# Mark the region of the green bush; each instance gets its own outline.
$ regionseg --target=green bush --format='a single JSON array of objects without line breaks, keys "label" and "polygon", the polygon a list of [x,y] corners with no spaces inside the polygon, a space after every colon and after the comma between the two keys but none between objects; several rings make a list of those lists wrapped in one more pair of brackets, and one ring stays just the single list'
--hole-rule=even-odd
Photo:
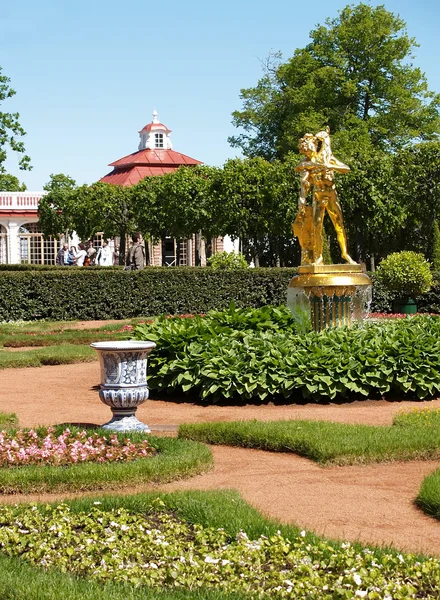
[{"label": "green bush", "polygon": [[260,328],[248,315],[245,326],[219,324],[220,318],[214,323],[198,319],[182,323],[175,320],[168,322],[164,320],[134,329],[138,339],[154,340],[157,344],[155,352],[151,354],[149,366],[149,383],[151,388],[159,392],[186,393],[197,396],[207,403],[223,401],[249,400],[262,402],[271,399],[282,399],[291,403],[308,399],[315,400],[396,394],[410,397],[425,398],[440,392],[440,318],[428,316],[369,324],[362,327],[350,329],[345,328],[300,334],[296,333],[292,318],[288,319],[286,309],[266,309],[270,311],[281,311],[277,324],[269,324],[274,313],[268,313],[265,326]]},{"label": "green bush", "polygon": [[[77,267],[68,266],[45,264],[32,264],[24,263],[22,264],[0,264],[0,272],[5,271],[39,271],[37,272],[46,271],[64,271],[79,268]],[[115,265],[105,267],[97,265],[87,267],[87,270],[122,270],[123,267]]]},{"label": "green bush", "polygon": [[215,269],[235,269],[248,268],[249,266],[245,258],[241,252],[237,254],[234,252],[227,253],[226,251],[221,253],[217,253],[209,258],[207,262],[208,267]]},{"label": "green bush", "polygon": [[380,280],[376,277],[376,273],[371,273],[367,273],[372,280],[372,301],[370,309],[370,312],[375,313],[392,313],[392,305],[396,295],[388,290]]},{"label": "green bush", "polygon": [[296,269],[247,269],[227,270],[191,267],[177,268],[150,267],[140,271],[127,272],[117,268],[105,268],[87,269],[59,267],[48,271],[0,271],[0,321],[45,319],[52,320],[68,320],[117,319],[164,314],[204,313],[212,309],[224,309],[233,301],[240,307],[258,307],[270,304],[275,305],[285,304],[288,282],[297,273]]},{"label": "green bush", "polygon": [[[190,267],[169,268],[149,267],[141,271],[126,272],[119,267],[89,267],[84,269],[71,267],[22,265],[0,265],[0,321],[35,320],[73,320],[118,319],[165,314],[204,313],[214,309],[221,310],[227,308],[232,300],[238,307],[256,307],[285,304],[289,281],[298,271],[294,268],[218,269]],[[391,303],[395,297],[373,273],[373,300],[370,312],[391,312]],[[421,312],[440,313],[440,285],[436,284],[432,290],[417,299]]]},{"label": "green bush", "polygon": [[403,251],[390,254],[381,262],[376,272],[376,277],[389,291],[393,292],[402,298],[407,297],[414,298],[429,291],[433,281],[432,275],[429,264],[422,254],[410,251]]}]

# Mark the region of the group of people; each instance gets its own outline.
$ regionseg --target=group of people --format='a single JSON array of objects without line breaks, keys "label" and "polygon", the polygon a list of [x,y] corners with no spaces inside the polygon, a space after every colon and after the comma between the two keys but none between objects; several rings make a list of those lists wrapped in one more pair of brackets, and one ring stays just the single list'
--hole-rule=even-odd
[{"label": "group of people", "polygon": [[[84,267],[93,265],[106,266],[119,265],[120,255],[118,245],[113,250],[109,247],[108,242],[104,240],[98,250],[94,246],[93,241],[90,240],[86,245],[80,242],[77,249],[74,245],[69,248],[68,244],[64,244],[57,253],[56,264],[63,266],[73,266]],[[139,232],[135,232],[132,236],[133,241],[126,255],[125,262],[125,270],[139,270],[144,268],[146,263],[142,236]]]},{"label": "group of people", "polygon": [[87,247],[83,242],[78,245],[78,250],[74,245],[69,248],[68,244],[63,244],[58,253],[56,259],[56,264],[63,266],[76,266],[83,267],[91,265],[110,266],[119,264],[119,250],[116,245],[113,252],[106,241],[103,241],[102,246],[97,250],[94,246],[92,241],[88,241]]}]

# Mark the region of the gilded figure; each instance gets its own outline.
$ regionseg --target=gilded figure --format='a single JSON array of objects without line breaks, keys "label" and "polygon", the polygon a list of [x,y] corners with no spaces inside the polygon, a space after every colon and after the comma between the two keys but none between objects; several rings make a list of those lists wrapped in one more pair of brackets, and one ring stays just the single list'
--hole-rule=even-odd
[{"label": "gilded figure", "polygon": [[[298,203],[298,214],[293,226],[293,232],[298,237],[301,248],[301,265],[311,264],[318,265],[323,264],[323,219],[327,211],[335,229],[343,260],[349,264],[358,264],[348,255],[346,234],[344,227],[341,207],[338,198],[334,178],[334,173],[348,173],[351,169],[332,154],[329,132],[328,128],[315,134],[306,133],[299,143],[299,151],[305,156],[295,170],[299,173],[301,185]],[[310,191],[312,195],[312,205],[307,207],[307,197]]]}]

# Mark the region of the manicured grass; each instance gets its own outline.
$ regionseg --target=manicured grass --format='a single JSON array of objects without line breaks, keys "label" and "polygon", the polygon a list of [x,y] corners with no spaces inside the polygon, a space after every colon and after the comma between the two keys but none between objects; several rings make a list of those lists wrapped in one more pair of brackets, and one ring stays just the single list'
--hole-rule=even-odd
[{"label": "manicured grass", "polygon": [[[100,341],[128,339],[132,336],[131,328],[141,322],[145,322],[144,318],[103,325],[101,327],[81,330],[69,328],[70,322],[52,322],[10,323],[0,324],[0,369],[76,363],[97,361],[97,353],[88,346],[93,342]],[[16,348],[16,351],[5,350],[5,348]],[[26,348],[22,352],[19,348]]]},{"label": "manicured grass", "polygon": [[[440,520],[440,468],[426,477],[422,483],[419,493],[415,501],[416,505],[428,514]],[[432,409],[426,408],[424,409],[414,409],[413,411],[401,413],[395,416],[394,423],[401,425],[421,429],[431,429],[440,438],[440,409]]]},{"label": "manicured grass", "polygon": [[58,346],[13,352],[0,349],[0,369],[27,367],[36,367],[44,365],[55,365],[85,362],[92,362],[98,359],[96,353],[90,346],[71,345],[60,345]]},{"label": "manicured grass", "polygon": [[[171,510],[174,517],[195,526],[196,535],[205,547],[206,556],[220,556],[225,549],[217,545],[216,538],[226,538],[231,563],[214,565],[212,560],[199,562],[197,567],[207,580],[206,571],[214,573],[209,586],[230,586],[227,593],[199,588],[189,567],[189,583],[194,589],[177,589],[173,583],[172,569],[179,571],[180,555],[169,554],[171,567],[165,589],[138,587],[139,581],[130,579],[132,584],[112,584],[110,572],[109,581],[101,584],[62,573],[56,567],[46,571],[33,567],[21,560],[0,555],[0,598],[10,600],[138,600],[142,599],[175,600],[241,600],[245,598],[283,598],[332,600],[364,597],[379,600],[385,598],[437,598],[440,584],[440,566],[438,560],[400,553],[396,550],[365,548],[357,544],[331,542],[263,517],[243,501],[235,492],[219,491],[164,494],[144,494],[133,496],[84,499],[67,502],[71,515],[84,519],[93,527],[94,519],[86,516],[102,514],[95,511],[99,502],[99,511],[117,511],[105,517],[111,531],[104,535],[109,538],[107,554],[100,555],[106,561],[111,561],[111,551],[125,551],[124,539],[131,545],[137,534],[133,525],[122,531],[109,520],[118,520],[121,509],[128,511],[134,520]],[[59,554],[46,545],[45,549],[67,570],[74,561],[77,565],[83,551],[85,564],[88,559],[77,539],[82,533],[79,529],[60,546],[69,549],[69,553]],[[34,531],[28,529],[18,533],[17,545],[9,543],[9,552],[28,552],[32,558],[38,557],[38,545],[31,546]],[[36,511],[48,512],[44,507],[35,507],[26,514],[26,506],[14,508],[21,526],[35,518]],[[141,563],[154,560],[155,549],[144,551],[135,559]],[[268,594],[258,582],[266,583],[280,579],[282,585]],[[234,576],[242,593],[236,592],[229,582]],[[285,569],[273,569],[274,564],[285,564]],[[67,523],[59,522],[60,531],[65,530]],[[54,528],[54,540],[59,539],[58,528]],[[123,565],[116,570],[122,575],[125,569]],[[49,540],[47,530],[41,533]]]},{"label": "manicured grass", "polygon": [[321,421],[288,421],[268,422],[252,421],[188,424],[181,425],[179,429],[179,437],[214,444],[221,444],[279,452],[290,452],[303,456],[320,463],[341,465],[400,460],[426,460],[440,457],[440,436],[439,429],[429,426],[421,427],[403,423],[401,418],[398,425],[377,427],[373,426],[344,424]]},{"label": "manicured grass", "polygon": [[415,501],[416,505],[426,513],[440,520],[440,468],[426,477],[423,481],[417,497]]},{"label": "manicured grass", "polygon": [[[155,456],[124,463],[98,463],[86,462],[69,466],[33,465],[0,468],[0,493],[6,494],[17,493],[27,493],[45,491],[69,491],[107,489],[117,489],[124,486],[142,483],[162,483],[191,476],[210,469],[213,463],[211,452],[205,445],[171,438],[149,436],[131,432],[117,435],[121,440],[129,438],[135,442],[147,438],[158,451]],[[97,429],[97,434],[108,435],[107,431]],[[71,425],[70,430],[73,432],[81,430]]]},{"label": "manicured grass", "polygon": [[18,419],[16,414],[14,413],[0,413],[0,431],[3,430],[7,430],[15,428],[19,427],[18,426]]}]

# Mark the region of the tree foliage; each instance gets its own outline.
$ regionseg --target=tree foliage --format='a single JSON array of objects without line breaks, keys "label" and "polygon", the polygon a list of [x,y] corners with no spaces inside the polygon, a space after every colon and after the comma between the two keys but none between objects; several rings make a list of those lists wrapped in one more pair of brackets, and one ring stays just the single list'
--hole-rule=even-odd
[{"label": "tree foliage", "polygon": [[345,158],[359,148],[378,147],[384,149],[397,149],[414,140],[436,139],[439,128],[439,96],[429,91],[425,75],[410,63],[416,43],[407,33],[404,21],[382,7],[361,3],[356,6],[346,6],[335,19],[327,19],[325,23],[310,32],[311,42],[304,48],[296,50],[292,58],[282,64],[280,55],[272,56],[266,66],[266,72],[255,87],[241,90],[243,109],[233,113],[234,123],[245,131],[230,139],[233,146],[240,147],[247,156],[263,156],[268,159],[279,158],[296,148],[298,140],[306,131],[316,131],[328,124],[335,135],[335,148],[344,150]]},{"label": "tree foliage", "polygon": [[[307,132],[314,132],[330,126],[334,154],[352,168],[350,174],[337,178],[337,185],[343,208],[351,255],[361,261],[371,258],[371,264],[393,251],[405,249],[420,251],[430,257],[432,249],[432,218],[440,213],[440,197],[437,190],[440,180],[439,166],[440,96],[429,90],[425,75],[412,62],[416,41],[408,35],[404,21],[381,6],[374,7],[362,2],[355,6],[348,6],[341,10],[336,18],[330,19],[310,32],[310,43],[304,48],[297,49],[289,60],[283,62],[280,54],[271,55],[266,63],[264,75],[255,86],[241,91],[242,109],[233,113],[234,123],[242,131],[230,139],[232,145],[240,148],[248,158],[258,156],[271,160],[288,157],[297,148],[298,140]],[[332,233],[332,253],[339,253]]]},{"label": "tree foliage", "polygon": [[[19,160],[19,168],[23,170],[29,170],[32,168],[30,164],[30,158],[25,153],[25,147],[23,142],[20,138],[26,133],[19,122],[19,113],[4,112],[0,110],[0,173],[5,173],[5,169],[4,164],[6,160],[8,148],[21,156]],[[16,94],[15,90],[10,87],[10,79],[2,74],[2,69],[0,66],[0,106],[5,101],[12,97]]]},{"label": "tree foliage", "polygon": [[15,176],[11,175],[7,173],[0,173],[0,191],[11,191],[15,192],[22,191],[26,191],[27,187],[24,183],[20,183],[19,179]]}]

